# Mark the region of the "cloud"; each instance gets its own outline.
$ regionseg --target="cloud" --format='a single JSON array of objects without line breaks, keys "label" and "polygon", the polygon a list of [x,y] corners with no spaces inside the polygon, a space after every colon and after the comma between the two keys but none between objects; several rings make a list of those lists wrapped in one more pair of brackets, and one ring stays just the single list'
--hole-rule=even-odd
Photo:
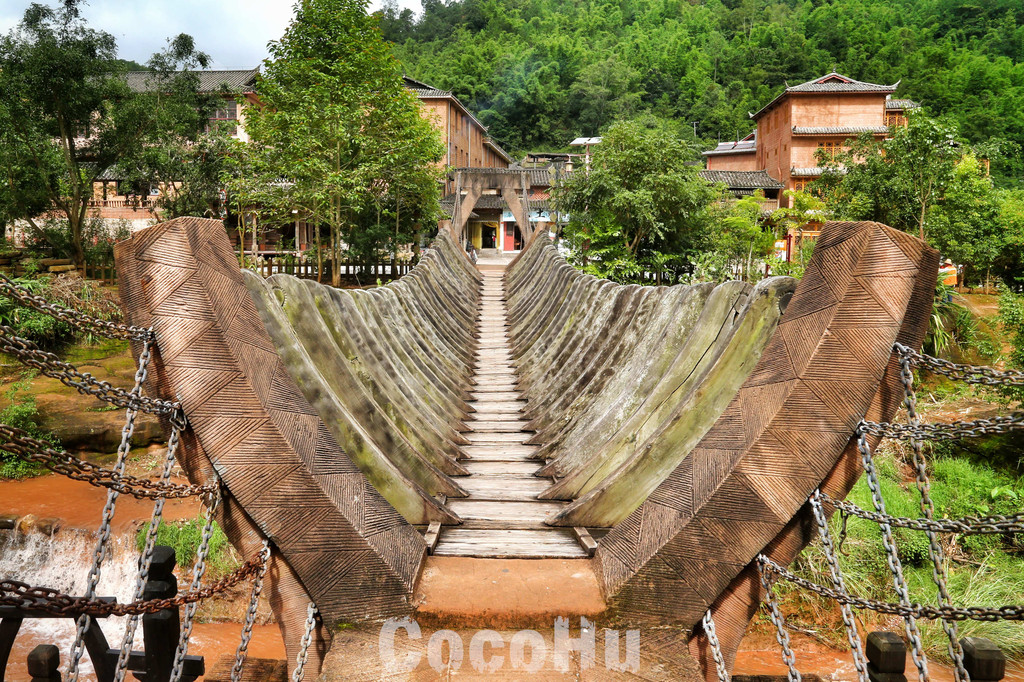
[{"label": "cloud", "polygon": [[[105,31],[115,36],[121,57],[143,63],[154,53],[164,48],[168,39],[186,32],[195,39],[197,48],[211,56],[213,68],[226,69],[254,68],[267,56],[266,43],[280,38],[292,17],[292,0],[118,0],[90,0],[82,12],[91,27]],[[18,23],[31,0],[0,0],[0,32],[6,33]],[[420,0],[398,0],[398,6],[420,12]],[[368,11],[378,10],[382,0],[370,0]],[[56,7],[57,0],[36,0]]]}]

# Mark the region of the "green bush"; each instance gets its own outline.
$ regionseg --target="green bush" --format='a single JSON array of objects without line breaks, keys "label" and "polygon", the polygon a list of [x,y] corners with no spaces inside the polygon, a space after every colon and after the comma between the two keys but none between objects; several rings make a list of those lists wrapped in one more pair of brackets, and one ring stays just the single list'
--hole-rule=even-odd
[{"label": "green bush", "polygon": [[[33,437],[56,444],[56,437],[39,427],[39,416],[35,398],[28,392],[29,384],[29,377],[12,384],[5,395],[10,404],[0,412],[0,423],[26,431]],[[10,453],[0,451],[0,478],[20,479],[44,473],[45,469],[39,464],[28,462]]]},{"label": "green bush", "polygon": [[[18,336],[28,339],[41,348],[48,349],[57,348],[73,340],[74,332],[72,327],[49,316],[26,307],[5,296],[0,296],[0,324],[11,327]],[[49,278],[32,279],[20,278],[12,280],[18,285],[45,298],[49,284]]]},{"label": "green bush", "polygon": [[[175,549],[178,566],[189,570],[194,563],[202,539],[203,521],[200,517],[196,519],[164,522],[158,526],[156,544],[169,546]],[[207,576],[214,578],[221,577],[229,573],[238,566],[238,562],[226,537],[220,527],[215,522],[207,559]],[[137,546],[139,551],[143,550],[149,525],[147,522],[137,533]]]}]

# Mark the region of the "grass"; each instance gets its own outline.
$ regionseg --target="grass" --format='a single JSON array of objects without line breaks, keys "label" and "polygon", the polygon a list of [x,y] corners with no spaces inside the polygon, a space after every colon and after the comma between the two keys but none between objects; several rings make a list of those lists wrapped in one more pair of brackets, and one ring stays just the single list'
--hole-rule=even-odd
[{"label": "grass", "polygon": [[[1024,537],[1001,535],[942,535],[951,601],[955,607],[1016,605],[1024,602]],[[960,516],[1020,513],[1024,496],[1024,481],[1011,469],[994,466],[945,449],[930,452],[931,494],[938,516],[956,518]],[[856,595],[892,602],[897,601],[878,525],[852,516],[847,521],[839,560],[848,590]],[[917,518],[921,516],[918,492],[909,466],[898,448],[888,444],[875,455],[882,493],[888,514]],[[778,588],[783,610],[796,626],[815,630],[822,639],[835,646],[845,648],[845,637],[837,606],[782,583]],[[935,603],[937,590],[932,580],[932,564],[928,554],[928,539],[924,533],[907,529],[893,529],[912,602]],[[1024,623],[1003,621],[993,623],[968,621],[959,624],[960,636],[984,636],[995,642],[1011,658],[1024,658]],[[832,585],[821,544],[816,541],[805,550],[794,565],[796,573],[820,584]],[[939,622],[920,621],[922,636],[929,657],[947,660],[946,637]],[[856,613],[864,629],[902,631],[900,620],[864,611]],[[874,509],[869,489],[863,477],[854,487],[847,499],[865,509]],[[830,522],[834,538],[842,537],[843,523],[838,513]]]},{"label": "grass", "polygon": [[[159,523],[156,544],[171,546],[175,551],[178,565],[183,571],[191,569],[195,561],[202,538],[203,522],[201,518]],[[223,577],[238,567],[239,562],[221,528],[215,522],[206,562],[207,566],[206,578],[213,579]],[[138,550],[142,551],[149,525],[147,522],[139,530],[136,539]]]},{"label": "grass", "polygon": [[[26,431],[30,436],[56,444],[56,439],[39,426],[39,415],[35,397],[29,392],[31,379],[35,376],[35,371],[23,372],[21,379],[13,383],[7,391],[5,397],[9,404],[0,411],[0,423]],[[19,479],[40,475],[46,471],[42,465],[26,461],[11,453],[0,451],[0,478]]]}]

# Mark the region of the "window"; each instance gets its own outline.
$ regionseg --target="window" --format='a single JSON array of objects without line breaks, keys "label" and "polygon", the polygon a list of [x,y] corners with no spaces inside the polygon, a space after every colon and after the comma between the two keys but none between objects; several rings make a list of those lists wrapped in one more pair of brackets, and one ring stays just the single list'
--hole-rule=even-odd
[{"label": "window", "polygon": [[214,110],[210,115],[208,128],[212,128],[219,123],[224,123],[228,133],[233,136],[237,134],[237,102],[225,100],[220,107]]},{"label": "window", "polygon": [[824,150],[825,157],[834,160],[838,155],[842,153],[842,143],[837,141],[823,141],[818,144],[819,149]]},{"label": "window", "polygon": [[803,178],[799,179],[793,179],[793,189],[797,191],[806,191],[807,186],[814,180],[812,179]]},{"label": "window", "polygon": [[907,124],[907,120],[904,115],[897,113],[886,113],[885,118],[885,126],[892,127],[904,126]]}]

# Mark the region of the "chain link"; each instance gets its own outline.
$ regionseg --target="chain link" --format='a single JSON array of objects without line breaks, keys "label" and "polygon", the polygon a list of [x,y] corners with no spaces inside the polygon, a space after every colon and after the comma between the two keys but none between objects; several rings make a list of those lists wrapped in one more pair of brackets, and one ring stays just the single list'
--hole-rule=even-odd
[{"label": "chain link", "polygon": [[[173,498],[178,499],[211,493],[214,489],[214,485],[186,485],[140,478],[127,474],[119,474],[113,470],[103,468],[93,463],[79,459],[64,451],[53,449],[50,443],[31,437],[26,431],[0,423],[0,451],[12,454],[24,461],[38,463],[55,473],[99,487],[103,487],[141,499]],[[173,421],[172,428],[181,430],[180,421]]]},{"label": "chain link", "polygon": [[[931,496],[926,462],[921,441],[917,439],[911,439],[912,456],[915,472],[915,482],[920,494],[920,507],[925,519],[931,521],[934,517],[934,505]],[[935,532],[928,530],[926,534],[929,544],[928,554],[932,564],[932,577],[937,589],[937,598],[939,606],[949,606],[951,601],[947,585],[947,574],[944,562],[944,553]],[[904,389],[904,403],[910,424],[917,427],[920,423],[916,410],[916,395],[913,383],[913,371],[909,355],[900,352],[901,379]],[[959,682],[969,682],[970,676],[963,663],[963,652],[959,642],[958,629],[955,622],[943,620],[942,627],[948,638],[947,650],[954,665],[955,679]]]},{"label": "chain link", "polygon": [[308,650],[312,641],[312,635],[315,625],[315,621],[317,613],[317,608],[313,602],[309,602],[307,609],[307,615],[304,634],[301,640],[300,649],[297,656],[296,665],[291,678],[292,682],[301,682],[304,678],[304,669],[308,656]]},{"label": "chain link", "polygon": [[897,353],[906,358],[915,366],[923,368],[933,373],[943,375],[955,381],[993,386],[1004,385],[1024,385],[1024,371],[1001,371],[992,368],[957,364],[949,361],[920,353],[905,345],[896,342],[893,348]]},{"label": "chain link", "polygon": [[949,423],[919,424],[902,424],[862,421],[860,427],[869,433],[877,436],[902,440],[948,440],[1006,433],[1024,428],[1024,410],[1012,413],[1014,414],[971,421],[957,421]]},{"label": "chain link", "polygon": [[824,492],[820,492],[821,500],[842,512],[877,523],[886,523],[892,526],[922,531],[965,534],[963,535],[1018,533],[1024,532],[1024,513],[1007,516],[999,515],[984,517],[969,516],[956,519],[922,519],[893,516],[866,510],[848,501],[834,499]]},{"label": "chain link", "polygon": [[[5,325],[0,325],[0,350],[13,356],[24,364],[39,370],[42,374],[55,379],[83,394],[92,395],[98,399],[120,407],[161,415],[171,415],[177,406],[170,402],[143,396],[137,391],[128,392],[123,389],[112,386],[109,382],[96,379],[89,373],[80,372],[74,365],[61,360],[54,354],[41,350],[31,341],[17,336],[13,329]],[[151,341],[147,339],[144,343],[148,354]]]},{"label": "chain link", "polygon": [[[199,591],[206,569],[206,561],[214,528],[214,517],[221,501],[220,487],[206,505],[205,521],[200,544],[197,550],[195,563],[193,567],[190,591]],[[193,602],[185,605],[179,640],[173,662],[170,682],[179,682],[183,672],[184,661],[187,654],[189,641],[192,631],[194,615],[198,607],[198,602]]]},{"label": "chain link", "polygon": [[885,614],[900,616],[904,618],[918,618],[932,620],[946,619],[956,621],[970,620],[988,622],[995,622],[1001,620],[1019,621],[1024,620],[1024,605],[1016,605],[997,607],[977,607],[957,608],[950,606],[937,606],[914,604],[898,604],[860,597],[823,586],[799,577],[761,554],[758,559],[764,570],[820,596],[861,609],[866,609]]},{"label": "chain link", "polygon": [[704,631],[711,649],[716,668],[717,677],[720,682],[730,682],[730,675],[726,666],[720,644],[717,635],[711,609],[708,609],[704,614],[702,622]]},{"label": "chain link", "polygon": [[[883,522],[880,526],[887,564],[892,576],[894,586],[902,605],[909,606],[911,602],[890,526]],[[885,507],[881,492],[880,485],[865,431],[859,428],[857,432],[857,447],[862,459],[862,463],[875,508],[878,513],[885,514]],[[919,631],[914,617],[911,613],[904,618],[905,631],[911,644],[911,655],[921,682],[926,682],[930,679]]]},{"label": "chain link", "polygon": [[51,588],[35,587],[22,582],[10,580],[0,580],[0,606],[9,606],[28,611],[41,611],[55,616],[72,617],[84,614],[95,617],[141,615],[192,604],[222,593],[256,574],[262,563],[258,557],[242,565],[235,571],[222,579],[203,588],[182,593],[174,597],[145,600],[122,604],[111,601],[69,596]]},{"label": "chain link", "polygon": [[142,341],[152,340],[153,336],[151,329],[95,318],[73,309],[49,302],[45,299],[16,284],[4,275],[0,273],[0,292],[28,307],[71,325],[104,337]]},{"label": "chain link", "polygon": [[[143,550],[139,560],[139,569],[137,573],[133,600],[137,601],[142,599],[152,563],[157,535],[162,516],[165,499],[159,498],[155,500],[150,522],[147,531]],[[115,668],[115,682],[120,682],[124,680],[130,655],[134,645],[134,639],[138,623],[138,616],[129,616]],[[159,482],[166,484],[175,463],[175,455],[179,439],[178,425],[174,425],[169,436],[168,445]]]},{"label": "chain link", "polygon": [[[837,590],[846,591],[845,583],[835,550],[827,520],[821,506],[820,491],[816,490],[810,499],[811,506],[830,571],[834,586]],[[841,605],[841,613],[851,650],[852,657],[860,682],[867,682],[868,674],[863,645],[859,635],[853,615],[848,605]]]},{"label": "chain link", "polygon": [[[92,564],[87,579],[85,598],[90,600],[94,597],[101,574],[102,565],[106,557],[111,533],[111,523],[116,510],[116,503],[120,493],[112,488],[108,490]],[[79,675],[79,666],[84,650],[84,639],[92,618],[86,614],[78,616],[76,627],[76,636],[72,645],[69,667],[69,682],[77,682]],[[123,475],[134,429],[137,410],[129,406],[125,414],[125,423],[122,428],[121,439],[113,472],[119,476]],[[141,395],[142,388],[146,380],[151,353],[152,340],[147,338],[143,343],[131,395],[137,397]]]},{"label": "chain link", "polygon": [[231,682],[240,682],[244,663],[247,655],[247,649],[251,638],[257,612],[259,600],[263,586],[263,581],[269,565],[271,554],[270,539],[265,539],[259,557],[262,563],[258,572],[253,580],[252,590],[239,645],[236,652],[235,660],[231,673]]},{"label": "chain link", "polygon": [[759,571],[758,572],[761,583],[766,592],[766,599],[769,609],[769,615],[776,629],[776,638],[782,652],[783,661],[787,666],[787,676],[789,682],[801,682],[801,676],[795,665],[795,657],[790,645],[790,641],[784,619],[774,594],[772,582],[762,564],[762,559],[767,560],[762,554],[757,557]]}]

